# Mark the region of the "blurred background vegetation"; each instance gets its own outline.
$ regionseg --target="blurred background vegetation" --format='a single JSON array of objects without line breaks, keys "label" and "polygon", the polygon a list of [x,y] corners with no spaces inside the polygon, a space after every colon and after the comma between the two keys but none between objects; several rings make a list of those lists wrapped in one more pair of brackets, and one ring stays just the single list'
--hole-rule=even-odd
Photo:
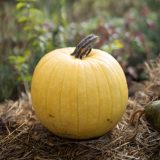
[{"label": "blurred background vegetation", "polygon": [[100,41],[96,47],[105,50],[114,56],[121,64],[126,74],[129,83],[131,81],[141,81],[147,78],[147,76],[144,71],[143,63],[148,60],[157,58],[160,54],[160,4],[159,0],[121,0],[117,1],[109,0],[103,0],[99,1],[95,0],[61,0],[57,1],[49,0],[45,1],[41,0],[1,0],[0,3],[0,101],[10,98],[17,98],[22,91],[27,92],[30,90],[31,77],[35,66],[41,57],[46,53],[56,48],[71,46],[75,46],[81,38],[91,33],[94,33],[100,36]]}]

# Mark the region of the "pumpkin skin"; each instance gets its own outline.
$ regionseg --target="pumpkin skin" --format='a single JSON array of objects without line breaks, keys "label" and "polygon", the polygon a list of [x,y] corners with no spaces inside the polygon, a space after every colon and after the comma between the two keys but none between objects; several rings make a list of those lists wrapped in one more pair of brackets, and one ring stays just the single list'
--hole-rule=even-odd
[{"label": "pumpkin skin", "polygon": [[96,49],[92,49],[89,55],[81,59],[76,58],[70,54],[76,49],[73,46],[68,48],[57,49],[45,55],[39,62],[35,69],[32,80],[31,91],[32,102],[37,116],[41,123],[52,132],[57,135],[63,137],[75,139],[87,139],[100,136],[111,130],[120,120],[125,111],[126,106],[128,99],[128,89],[124,73],[118,62],[109,54],[103,51]]}]

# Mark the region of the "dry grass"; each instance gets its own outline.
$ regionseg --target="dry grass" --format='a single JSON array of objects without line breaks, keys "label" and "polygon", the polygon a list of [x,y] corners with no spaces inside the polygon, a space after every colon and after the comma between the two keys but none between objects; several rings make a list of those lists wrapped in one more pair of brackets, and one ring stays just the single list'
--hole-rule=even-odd
[{"label": "dry grass", "polygon": [[150,65],[146,64],[146,67],[149,72],[150,80],[146,82],[139,89],[135,94],[135,96],[129,99],[129,101],[126,112],[121,122],[109,133],[103,136],[96,139],[81,141],[65,139],[58,137],[54,135],[42,126],[37,120],[33,110],[31,104],[26,95],[22,95],[20,99],[16,101],[8,101],[0,105],[0,160],[69,160],[115,160],[148,160],[160,160],[160,134],[152,128],[146,121],[144,115],[140,120],[140,122],[137,128],[134,126],[130,125],[130,118],[134,111],[138,109],[143,109],[145,105],[154,99],[160,99],[160,59],[154,64]]}]

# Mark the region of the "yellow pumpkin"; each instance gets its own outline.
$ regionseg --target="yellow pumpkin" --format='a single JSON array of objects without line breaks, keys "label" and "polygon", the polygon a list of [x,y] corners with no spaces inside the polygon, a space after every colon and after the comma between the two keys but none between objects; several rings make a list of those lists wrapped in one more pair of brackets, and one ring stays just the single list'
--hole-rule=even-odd
[{"label": "yellow pumpkin", "polygon": [[128,90],[125,75],[119,63],[109,54],[103,51],[96,49],[91,49],[93,44],[97,38],[94,34],[86,37],[78,44],[76,48],[72,47],[53,50],[42,58],[36,67],[33,76],[31,88],[32,103],[38,118],[43,125],[55,134],[62,137],[77,139],[86,139],[101,136],[113,128],[120,120],[125,110],[128,98]]}]

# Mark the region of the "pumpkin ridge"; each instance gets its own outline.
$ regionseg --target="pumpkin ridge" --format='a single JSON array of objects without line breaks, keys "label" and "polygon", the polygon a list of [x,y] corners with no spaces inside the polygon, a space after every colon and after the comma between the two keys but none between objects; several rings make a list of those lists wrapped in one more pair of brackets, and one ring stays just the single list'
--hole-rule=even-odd
[{"label": "pumpkin ridge", "polygon": [[78,100],[78,66],[77,68],[78,63],[77,65],[78,61],[76,64],[76,60],[74,63],[74,65],[77,70],[76,74],[77,74],[76,78],[77,76],[77,80],[75,82],[77,87],[76,90],[76,98],[77,104],[76,102],[77,108],[77,135],[79,135],[80,126],[79,125],[79,107],[78,103],[79,105]]},{"label": "pumpkin ridge", "polygon": [[[114,99],[113,102],[115,99],[115,95],[114,97],[115,92],[114,94],[113,91],[111,88],[111,84],[109,84],[113,82],[113,78],[115,83],[116,82],[115,78],[116,80],[115,75],[116,73],[114,71],[112,66],[110,66],[110,65],[111,64],[106,61],[101,60],[97,59],[95,60],[94,61],[98,60],[97,61],[102,64],[103,64],[103,65],[108,67],[109,66],[109,68],[108,68],[109,72],[113,73],[115,73],[109,76],[111,77],[108,77],[107,82],[108,82],[109,90],[111,97],[111,99]],[[111,117],[115,117],[113,115],[113,109],[114,111],[116,107],[117,109],[117,102],[113,104],[112,102],[111,107],[112,105],[111,109],[112,107],[111,112]],[[106,78],[107,76],[107,75],[104,71]],[[120,92],[118,98],[120,99]]]},{"label": "pumpkin ridge", "polygon": [[112,103],[116,100],[115,99],[113,95],[113,92],[111,88],[110,81],[111,81],[113,80],[109,80],[110,78],[109,76],[108,82],[107,80],[108,84],[110,93],[111,100],[112,98],[111,105],[111,119],[113,116],[113,109],[115,106],[114,105],[116,104]]},{"label": "pumpkin ridge", "polygon": [[[108,74],[107,76],[106,72],[104,72],[104,70],[100,65],[98,62],[97,65],[101,71],[102,73],[103,71],[104,80],[105,78],[107,83],[105,84],[108,84],[104,86],[109,89],[107,89],[108,91],[108,93],[111,93],[111,88],[110,87]],[[109,94],[109,95],[108,98],[110,102],[111,107],[110,108],[113,108],[112,98],[113,100],[112,95],[112,94]],[[113,109],[110,109],[110,115],[112,116],[108,117],[109,118],[113,117],[112,110]]]},{"label": "pumpkin ridge", "polygon": [[[118,83],[120,87],[121,84],[119,83],[120,81],[118,80],[120,80],[118,75],[116,75],[120,73],[118,72],[113,68],[115,67],[110,67],[111,70],[114,74],[113,78],[116,80],[117,78],[117,83]],[[119,88],[117,92],[119,92],[118,96],[119,94],[118,98],[119,97],[120,102],[120,106],[118,103],[116,106],[116,108],[118,108],[117,105],[121,107],[120,109],[122,109],[123,106],[122,105],[123,104],[122,101],[121,96],[122,98],[121,94],[122,96],[121,91],[121,87],[120,90]],[[110,64],[109,62],[108,64]]]},{"label": "pumpkin ridge", "polygon": [[[123,102],[121,96],[122,98],[121,94],[122,95],[120,90],[123,88],[121,88],[116,92],[119,92],[118,96],[119,95],[118,97],[121,103],[121,105],[117,104],[117,103],[116,101],[115,107],[118,108],[117,106],[120,106],[120,110],[122,110],[124,107],[123,103],[126,101],[124,99]],[[111,66],[110,69],[114,74],[112,75],[115,75],[111,77],[115,79],[116,82],[117,76],[118,78],[117,82],[118,82],[120,86],[122,84],[118,81],[120,80],[118,76],[119,76],[118,72],[119,73],[118,71],[117,73],[117,70]],[[102,64],[106,65],[106,61],[107,63],[107,65],[110,66],[110,62],[109,64],[106,60],[105,62],[103,59],[95,59],[101,63],[104,63]],[[120,69],[120,68],[121,67],[117,68]],[[112,98],[113,100],[113,97]]]},{"label": "pumpkin ridge", "polygon": [[[96,72],[94,67],[93,69],[93,65],[92,61],[89,61],[90,66],[95,78],[96,86],[95,85],[97,92],[98,93],[99,93],[99,87],[97,80],[97,77]],[[100,104],[100,99],[99,94],[98,95],[97,93],[98,99],[97,97],[98,101],[97,105],[98,109],[98,114],[96,118],[97,118],[97,126],[100,118],[100,107],[101,109]]]},{"label": "pumpkin ridge", "polygon": [[[123,93],[122,96],[123,100],[122,103],[123,101],[122,106],[126,105],[125,99],[128,99],[128,91],[127,94],[124,92],[123,91],[124,87],[123,89],[122,82],[126,84],[125,88],[127,88],[127,82],[125,78],[124,79],[125,75],[121,67],[120,66],[119,67],[117,63],[117,66],[121,71],[121,75],[118,71],[117,73],[120,80],[121,81],[119,81],[122,87],[121,88],[121,93]],[[116,65],[116,64],[115,63],[115,65]]]},{"label": "pumpkin ridge", "polygon": [[[48,59],[45,64],[46,65],[44,66],[41,66],[41,67],[40,71],[39,69],[38,71],[40,72],[37,72],[37,69],[36,72],[36,74],[40,74],[41,71],[42,72],[41,75],[43,72],[43,70],[41,69],[44,69],[46,66],[47,65],[49,64],[50,60],[51,59]],[[38,96],[39,97],[43,94],[44,96],[44,90],[40,90],[38,94],[37,92]],[[41,86],[44,82],[44,79],[42,79],[39,83]],[[58,63],[58,62],[57,61],[57,63]],[[43,68],[42,67],[45,67]],[[33,81],[34,81],[34,80],[33,79]],[[32,87],[31,86],[31,88],[32,88]]]},{"label": "pumpkin ridge", "polygon": [[[58,60],[55,58],[55,54],[59,54],[54,51],[54,52],[51,52],[45,55],[44,58],[46,58],[46,59],[43,59],[43,61],[40,60],[40,62],[39,65],[38,65],[36,70],[41,70],[41,67],[44,67],[44,66],[46,63],[49,63],[49,61],[52,61],[53,62],[53,60]],[[58,58],[61,58],[60,56],[65,56],[60,54],[58,55]],[[43,62],[43,61],[45,61]]]},{"label": "pumpkin ridge", "polygon": [[121,110],[122,108],[125,104],[125,96],[123,91],[123,87],[121,82],[123,81],[122,77],[122,73],[121,75],[118,71],[117,74],[117,78],[119,79],[118,83],[119,82],[120,89],[119,90],[121,97]]},{"label": "pumpkin ridge", "polygon": [[[106,80],[107,83],[107,85],[105,85],[105,87],[108,92],[108,93],[111,93],[111,88],[110,88],[109,81],[111,81],[109,80],[110,77],[108,77],[107,73],[104,71],[103,67],[100,64],[99,62],[95,64],[97,65],[97,68],[98,68],[99,72],[101,72],[105,80]],[[112,109],[113,107],[112,101],[111,101],[112,97],[111,97],[111,94],[109,94],[110,96],[107,96],[109,101],[110,101],[110,104]],[[95,63],[97,60],[93,60]],[[102,62],[101,64],[103,64]],[[109,69],[106,69],[109,70]],[[111,115],[112,115],[112,114]],[[112,117],[112,116],[111,117]]]},{"label": "pumpkin ridge", "polygon": [[[97,83],[95,77],[94,79],[95,75],[91,65],[89,61],[86,61],[87,66],[86,70],[87,70],[89,71],[91,76],[92,76],[92,80],[91,77],[87,76],[86,82],[89,83],[94,80],[95,81],[94,84],[95,86],[96,84]],[[91,116],[93,119],[93,117],[92,113],[94,113],[97,111],[93,111],[91,114],[92,108],[92,105],[91,107],[90,103],[88,103],[87,108],[87,112],[88,116],[87,120],[87,124],[90,124],[91,120],[90,119]],[[97,95],[97,91],[92,93],[91,95],[91,93],[89,89],[86,90],[87,97],[87,101],[91,100],[92,98],[91,99],[92,95],[93,94],[94,94],[93,97],[96,95],[97,98],[98,93]],[[98,106],[98,104],[98,98],[95,99],[92,100],[93,101],[97,104],[95,105]],[[94,124],[95,127],[96,125],[95,126],[96,122],[92,123],[91,124],[91,130]],[[95,119],[97,122],[97,116],[95,118],[94,116],[93,122]],[[95,109],[97,109],[97,107],[96,107],[92,109],[97,110]],[[86,75],[88,74],[87,72]],[[94,85],[93,87],[95,88]],[[98,109],[100,108],[98,107],[98,108]],[[86,85],[87,87],[87,84]]]},{"label": "pumpkin ridge", "polygon": [[[118,75],[118,79],[120,76],[121,80],[121,81],[120,81],[122,85],[122,81],[124,84],[126,84],[126,86],[125,87],[127,88],[127,84],[125,77],[125,75],[121,66],[119,65],[121,64],[118,64],[116,59],[115,58],[110,56],[109,54],[108,57],[114,64],[118,69],[120,72],[118,72],[116,71]],[[126,105],[125,99],[128,98],[128,91],[127,89],[127,94],[125,96],[125,92],[122,92],[122,91],[124,88],[122,88],[121,92],[122,93],[123,93],[123,97],[122,95],[123,99],[123,101],[122,106]]]},{"label": "pumpkin ridge", "polygon": [[[59,68],[58,62],[54,65],[56,66],[52,66],[51,74],[52,73],[50,76],[47,88],[46,95],[46,99],[45,106],[48,106],[49,106],[49,101],[48,103],[49,99],[48,96],[49,98],[49,92],[52,84],[51,83],[53,82],[53,78],[55,78],[57,73],[56,69],[57,71]],[[46,111],[47,111],[47,107],[46,107]],[[54,75],[53,73],[54,70]]]},{"label": "pumpkin ridge", "polygon": [[[89,114],[88,110],[89,112],[88,104],[88,100],[87,87],[87,77],[85,76],[84,75],[85,79],[85,86],[86,100],[86,114],[87,112],[86,123],[88,124],[89,115],[87,114]],[[86,76],[87,72],[84,68],[84,72]],[[87,62],[86,65],[89,65]]]},{"label": "pumpkin ridge", "polygon": [[[62,97],[62,93],[64,85],[64,82],[67,70],[67,65],[66,67],[65,65],[66,69],[63,74],[63,80],[62,78],[61,88],[59,94],[59,110],[58,111],[59,115],[60,119],[59,117],[60,124],[62,124],[62,117],[64,117],[60,115],[62,115],[61,111],[62,111],[61,107],[62,109],[62,100],[61,102]],[[60,133],[62,129],[63,128],[60,128]],[[60,125],[61,127],[63,126],[61,125]],[[68,67],[69,67],[69,66],[68,65]]]},{"label": "pumpkin ridge", "polygon": [[86,72],[85,68],[87,64],[88,65],[89,64],[85,63],[85,66],[80,63],[80,64],[82,68],[83,77],[84,81],[83,79],[84,83],[84,87],[85,99],[84,97],[85,101],[85,106],[86,120],[87,125],[88,123],[88,101],[87,88],[87,83]]},{"label": "pumpkin ridge", "polygon": [[[115,68],[111,67],[110,67],[112,71],[113,72],[114,72],[116,78],[118,78],[118,82],[117,80],[118,84],[119,82],[120,88],[118,91],[119,91],[119,95],[121,95],[119,99],[121,100],[121,106],[120,104],[121,108],[122,109],[125,104],[126,106],[126,104],[125,100],[126,96],[124,92],[121,91],[125,89],[124,88],[122,85],[122,81],[126,83],[126,81],[123,77],[122,79],[123,74],[125,76],[121,67],[117,62],[116,60],[109,56],[110,61],[112,61],[116,67],[117,67],[119,71],[118,72]],[[104,64],[108,61],[105,61],[102,59],[95,59],[97,60],[104,63]],[[110,63],[106,63],[109,65],[110,65]]]}]

